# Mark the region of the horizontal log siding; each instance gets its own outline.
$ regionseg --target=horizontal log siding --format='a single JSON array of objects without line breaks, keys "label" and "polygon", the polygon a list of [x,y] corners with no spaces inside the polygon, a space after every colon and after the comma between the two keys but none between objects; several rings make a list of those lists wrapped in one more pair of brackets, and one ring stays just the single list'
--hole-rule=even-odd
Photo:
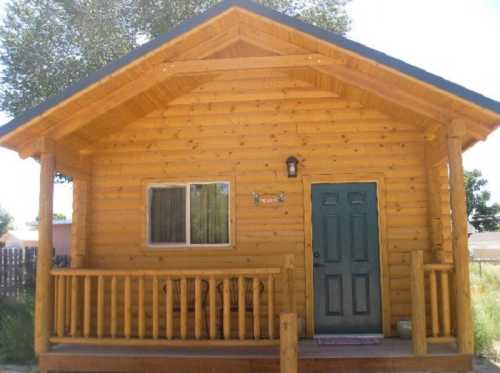
[{"label": "horizontal log siding", "polygon": [[[305,304],[303,189],[301,177],[289,180],[285,172],[285,160],[290,154],[300,158],[299,175],[326,174],[351,171],[383,174],[386,182],[387,251],[390,278],[391,322],[410,315],[410,252],[415,249],[430,252],[427,207],[427,181],[423,148],[424,134],[411,125],[398,122],[380,113],[336,97],[331,91],[321,91],[303,82],[290,80],[282,72],[266,73],[260,76],[254,72],[247,79],[235,73],[223,74],[216,79],[175,100],[165,107],[103,139],[92,157],[92,185],[90,195],[88,265],[99,268],[219,268],[263,266],[281,266],[285,254],[294,254],[296,258],[296,286],[299,316],[304,316]],[[183,177],[209,181],[234,178],[236,194],[236,244],[234,249],[169,251],[160,253],[152,250],[145,253],[142,240],[144,216],[143,183],[144,178],[165,179]],[[256,207],[249,193],[254,191],[266,193],[286,192],[287,200],[282,206]]]}]

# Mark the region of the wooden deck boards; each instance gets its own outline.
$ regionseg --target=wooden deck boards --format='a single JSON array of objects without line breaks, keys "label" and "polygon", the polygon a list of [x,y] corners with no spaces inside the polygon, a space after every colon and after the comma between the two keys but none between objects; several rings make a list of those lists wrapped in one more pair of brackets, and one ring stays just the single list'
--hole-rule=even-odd
[{"label": "wooden deck boards", "polygon": [[[279,372],[279,349],[275,347],[167,348],[141,348],[59,345],[40,357],[40,371],[55,370],[93,372],[212,372],[260,373]],[[379,345],[343,346],[320,346],[313,340],[301,340],[299,348],[299,366],[300,372],[410,372],[466,372],[471,369],[471,357],[457,354],[454,345],[436,345],[431,347],[429,356],[421,357],[412,356],[410,341],[402,341],[398,339],[386,339]]]}]

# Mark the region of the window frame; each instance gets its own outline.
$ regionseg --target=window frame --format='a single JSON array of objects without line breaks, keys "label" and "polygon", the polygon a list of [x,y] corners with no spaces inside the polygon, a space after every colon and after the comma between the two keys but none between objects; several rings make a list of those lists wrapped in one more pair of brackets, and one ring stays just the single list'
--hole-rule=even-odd
[{"label": "window frame", "polygon": [[[146,186],[146,214],[145,235],[146,247],[150,249],[169,249],[224,248],[231,248],[233,245],[233,224],[232,219],[233,211],[233,199],[232,184],[230,180],[199,181],[195,180],[191,181],[148,182]],[[195,244],[191,243],[191,202],[190,187],[194,184],[199,184],[203,185],[210,184],[226,184],[228,188],[228,242],[219,244],[208,243],[206,244]],[[185,225],[186,233],[185,231],[186,243],[155,243],[151,242],[151,193],[151,189],[156,188],[170,188],[180,187],[184,187],[186,191],[186,197],[185,206],[186,210]]]}]

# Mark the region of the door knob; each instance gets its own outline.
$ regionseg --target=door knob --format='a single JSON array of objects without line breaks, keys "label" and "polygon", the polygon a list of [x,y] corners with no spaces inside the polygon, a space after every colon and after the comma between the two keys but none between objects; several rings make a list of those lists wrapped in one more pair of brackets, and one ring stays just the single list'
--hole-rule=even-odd
[{"label": "door knob", "polygon": [[319,258],[320,256],[319,252],[315,251],[313,255],[314,255],[314,258]]}]

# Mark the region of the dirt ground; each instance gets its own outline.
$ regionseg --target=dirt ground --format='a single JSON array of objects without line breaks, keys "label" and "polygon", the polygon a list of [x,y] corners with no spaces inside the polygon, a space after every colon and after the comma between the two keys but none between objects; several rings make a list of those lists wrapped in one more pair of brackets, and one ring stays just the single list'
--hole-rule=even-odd
[{"label": "dirt ground", "polygon": [[[494,362],[484,358],[474,358],[474,373],[500,373],[500,362]],[[0,373],[37,373],[36,366],[22,366],[7,365],[3,366],[0,366]]]}]

